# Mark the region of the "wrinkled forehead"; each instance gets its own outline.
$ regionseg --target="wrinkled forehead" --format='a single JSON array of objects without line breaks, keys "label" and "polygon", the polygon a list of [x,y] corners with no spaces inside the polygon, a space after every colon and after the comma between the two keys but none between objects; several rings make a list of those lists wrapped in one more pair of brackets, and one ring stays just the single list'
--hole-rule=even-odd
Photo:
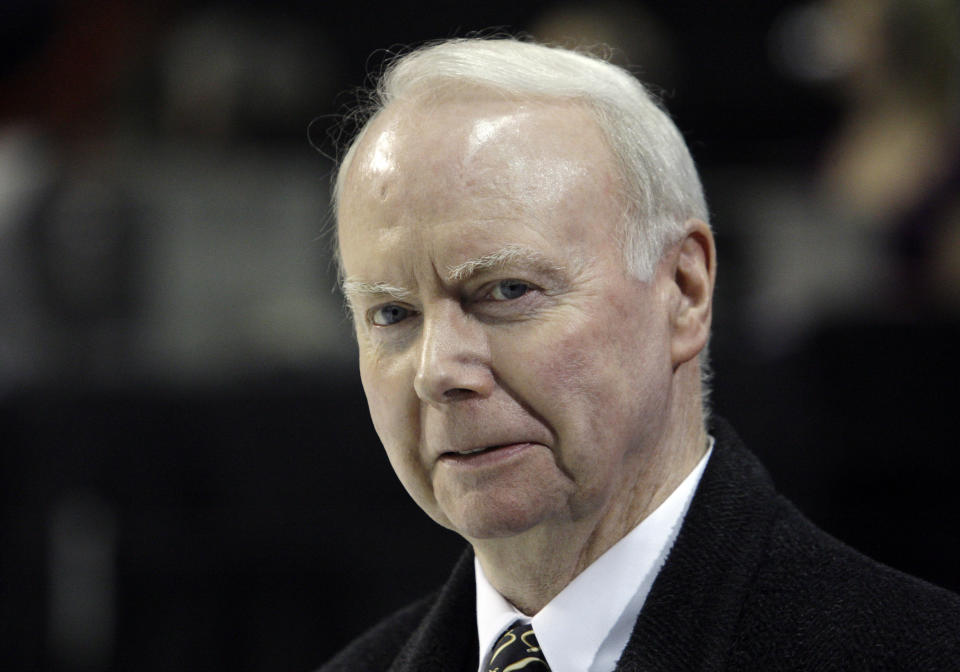
[{"label": "wrinkled forehead", "polygon": [[490,199],[492,204],[516,208],[561,197],[572,180],[596,179],[599,186],[612,178],[613,157],[589,109],[580,103],[568,101],[513,100],[480,91],[439,99],[394,102],[371,121],[341,174],[339,221],[351,220],[358,208],[373,201],[383,205],[396,204],[433,211],[444,204],[437,193]]}]

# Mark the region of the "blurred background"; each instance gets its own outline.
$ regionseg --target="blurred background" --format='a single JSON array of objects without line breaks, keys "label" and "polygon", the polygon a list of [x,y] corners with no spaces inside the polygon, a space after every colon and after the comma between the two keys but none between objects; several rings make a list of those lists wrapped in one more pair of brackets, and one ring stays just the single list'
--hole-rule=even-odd
[{"label": "blurred background", "polygon": [[5,0],[0,9],[0,587],[0,658],[6,671],[310,670],[374,620],[437,584],[463,547],[459,539],[428,522],[396,483],[367,418],[349,325],[335,285],[327,230],[330,174],[349,94],[398,46],[492,28],[570,45],[606,44],[660,94],[686,136],[702,172],[719,244],[720,275],[713,346],[716,412],[731,420],[786,493],[818,524],[878,560],[960,591],[960,504],[956,421],[960,387],[960,97],[958,8],[954,0],[833,0],[751,3],[489,0],[485,3],[129,0]]}]

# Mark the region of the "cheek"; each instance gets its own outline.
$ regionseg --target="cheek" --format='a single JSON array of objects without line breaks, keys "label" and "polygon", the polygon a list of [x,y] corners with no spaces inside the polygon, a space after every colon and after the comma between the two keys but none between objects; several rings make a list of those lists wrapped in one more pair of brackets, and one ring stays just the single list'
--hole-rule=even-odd
[{"label": "cheek", "polygon": [[581,421],[623,413],[629,414],[633,398],[650,394],[659,387],[662,374],[669,372],[667,351],[660,347],[660,339],[652,334],[653,325],[625,322],[620,319],[614,305],[611,310],[581,315],[577,321],[568,321],[561,327],[551,329],[547,338],[537,339],[527,351],[528,370],[543,400],[560,402],[552,404],[557,411],[579,409],[582,413]]},{"label": "cheek", "polygon": [[405,376],[400,362],[386,361],[373,350],[361,346],[359,365],[361,380],[374,426],[381,439],[385,437],[398,437],[406,434],[404,430],[409,423],[410,412],[409,407],[410,402],[409,398],[413,391],[412,377]]},{"label": "cheek", "polygon": [[600,429],[614,410],[620,394],[615,374],[620,370],[620,365],[613,365],[607,336],[585,324],[568,322],[534,334],[513,351],[515,355],[505,373],[514,386],[516,396],[547,424],[564,451],[563,459],[567,459],[590,436]]},{"label": "cheek", "polygon": [[669,351],[664,348],[655,326],[638,321],[628,324],[618,318],[615,306],[610,310],[584,316],[578,323],[568,322],[561,328],[551,330],[549,338],[540,339],[515,369],[530,378],[525,400],[547,423],[559,442],[561,468],[584,485],[599,489],[622,464],[627,455],[643,448],[658,431],[658,425],[664,421],[670,378]]},{"label": "cheek", "polygon": [[360,372],[372,422],[393,468],[401,482],[414,499],[423,507],[429,506],[430,492],[429,475],[421,460],[419,435],[420,431],[419,407],[412,386],[412,378],[404,375],[400,367],[387,367],[361,355]]}]

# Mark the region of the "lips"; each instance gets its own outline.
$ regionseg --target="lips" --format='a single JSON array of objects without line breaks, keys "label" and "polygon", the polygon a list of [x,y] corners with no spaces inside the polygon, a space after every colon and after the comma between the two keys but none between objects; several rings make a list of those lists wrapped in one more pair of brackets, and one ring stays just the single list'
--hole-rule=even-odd
[{"label": "lips", "polygon": [[457,452],[445,453],[448,454],[464,456],[471,455],[496,449],[501,446],[492,446],[490,447],[483,447]]},{"label": "lips", "polygon": [[526,441],[509,441],[501,443],[494,443],[461,449],[446,451],[440,456],[469,456],[492,451],[515,445],[526,443]]},{"label": "lips", "polygon": [[460,464],[485,464],[508,458],[534,445],[530,442],[520,441],[472,448],[456,451],[449,451],[442,454],[439,460]]},{"label": "lips", "polygon": [[500,444],[491,446],[473,448],[460,451],[449,451],[442,454],[442,457],[448,456],[457,457],[464,457],[492,451],[511,445],[516,445],[514,444]]}]

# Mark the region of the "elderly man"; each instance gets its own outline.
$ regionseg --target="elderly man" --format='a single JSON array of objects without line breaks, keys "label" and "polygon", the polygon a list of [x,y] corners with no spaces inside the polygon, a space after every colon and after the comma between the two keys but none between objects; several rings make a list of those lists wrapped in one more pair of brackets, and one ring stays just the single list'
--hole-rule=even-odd
[{"label": "elderly man", "polygon": [[943,669],[960,664],[960,598],[868,561],[812,526],[775,491],[761,468],[722,421],[705,422],[704,372],[716,268],[715,247],[696,170],[679,132],[631,74],[591,56],[514,40],[456,40],[417,50],[396,61],[379,83],[379,105],[352,144],[340,168],[335,196],[343,287],[354,317],[362,378],[374,426],[404,487],[431,518],[463,536],[471,546],[441,590],[389,618],[341,652],[322,670],[552,670],[556,672],[701,669]]}]

